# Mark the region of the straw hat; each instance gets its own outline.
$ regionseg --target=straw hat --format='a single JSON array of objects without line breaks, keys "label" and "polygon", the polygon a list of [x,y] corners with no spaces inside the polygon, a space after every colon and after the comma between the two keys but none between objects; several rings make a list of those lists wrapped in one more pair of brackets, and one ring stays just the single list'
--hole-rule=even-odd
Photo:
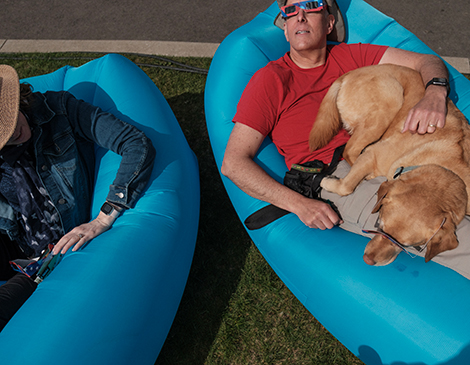
[{"label": "straw hat", "polygon": [[17,124],[17,120],[19,112],[19,104],[20,94],[19,79],[15,69],[7,65],[0,65],[0,149],[4,147],[14,133]]},{"label": "straw hat", "polygon": [[[328,40],[334,42],[344,42],[346,38],[346,33],[344,21],[343,17],[337,4],[335,0],[326,0],[329,8],[329,12],[335,17],[335,25],[333,30],[328,36]],[[283,25],[284,21],[280,13],[276,17],[274,23],[277,26],[282,29],[284,29]],[[280,9],[283,6],[287,3],[287,0],[276,0]]]}]

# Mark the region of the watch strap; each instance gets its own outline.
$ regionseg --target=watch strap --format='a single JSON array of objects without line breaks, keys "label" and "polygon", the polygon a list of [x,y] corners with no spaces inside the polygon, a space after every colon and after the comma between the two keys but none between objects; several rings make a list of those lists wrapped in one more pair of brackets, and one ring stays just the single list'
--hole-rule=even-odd
[{"label": "watch strap", "polygon": [[112,218],[116,218],[120,215],[122,210],[118,209],[112,204],[108,202],[106,202],[102,205],[101,210],[102,212],[108,216],[111,216]]},{"label": "watch strap", "polygon": [[431,85],[439,86],[443,86],[446,87],[447,91],[447,97],[450,93],[450,86],[448,80],[445,78],[433,78],[427,83],[425,87],[426,89]]}]

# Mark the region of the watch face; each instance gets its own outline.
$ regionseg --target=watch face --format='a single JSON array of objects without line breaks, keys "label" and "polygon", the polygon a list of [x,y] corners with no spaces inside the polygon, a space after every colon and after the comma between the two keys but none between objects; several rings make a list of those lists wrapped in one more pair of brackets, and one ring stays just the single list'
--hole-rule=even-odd
[{"label": "watch face", "polygon": [[101,206],[101,211],[102,211],[107,215],[108,215],[113,211],[113,207],[108,203],[104,203],[102,207]]}]

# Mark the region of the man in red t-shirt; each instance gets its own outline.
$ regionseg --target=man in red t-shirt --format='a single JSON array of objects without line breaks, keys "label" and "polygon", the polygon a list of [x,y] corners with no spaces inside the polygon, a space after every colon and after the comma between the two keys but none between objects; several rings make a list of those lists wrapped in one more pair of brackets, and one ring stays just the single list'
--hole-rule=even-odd
[{"label": "man in red t-shirt", "polygon": [[[380,183],[370,181],[360,184],[353,194],[341,198],[323,190],[320,197],[334,201],[342,215],[343,221],[330,205],[320,200],[309,199],[274,180],[253,160],[265,137],[270,136],[288,165],[316,159],[329,163],[335,147],[347,142],[348,136],[343,130],[323,149],[310,153],[308,149],[308,135],[322,99],[331,84],[341,75],[353,69],[368,65],[390,63],[409,67],[419,71],[425,84],[433,78],[448,78],[448,72],[442,61],[437,56],[420,54],[394,48],[368,45],[327,45],[327,35],[339,33],[335,26],[335,18],[332,13],[337,10],[335,0],[318,1],[319,7],[314,9],[296,4],[291,0],[278,0],[280,7],[291,5],[284,17],[284,30],[286,38],[290,45],[290,51],[282,58],[269,64],[254,75],[240,100],[234,120],[235,124],[227,146],[221,171],[246,193],[258,199],[263,200],[297,215],[303,223],[312,228],[329,229],[338,224],[343,228],[359,233],[357,216],[364,208],[365,200],[356,196],[366,190],[371,201]],[[427,88],[423,99],[410,111],[403,132],[431,133],[445,125],[447,88],[440,86],[432,85]],[[347,163],[343,161],[338,165],[335,175],[345,174],[348,168]]]},{"label": "man in red t-shirt", "polygon": [[343,43],[335,46],[326,46],[326,62],[318,67],[308,68],[300,68],[290,57],[288,52],[281,59],[271,62],[254,75],[245,89],[239,102],[234,121],[253,128],[264,136],[270,136],[273,142],[284,157],[288,168],[293,164],[297,164],[318,159],[330,164],[335,148],[346,143],[350,136],[344,129],[325,147],[312,153],[309,149],[308,139],[312,123],[315,119],[321,102],[332,83],[343,74],[354,69],[379,63],[387,47],[361,44],[348,45]]}]

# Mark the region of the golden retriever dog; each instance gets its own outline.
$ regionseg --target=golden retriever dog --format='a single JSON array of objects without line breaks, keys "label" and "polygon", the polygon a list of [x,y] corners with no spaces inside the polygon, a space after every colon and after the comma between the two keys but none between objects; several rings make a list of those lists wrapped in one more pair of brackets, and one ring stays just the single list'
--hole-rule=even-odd
[{"label": "golden retriever dog", "polygon": [[470,149],[470,127],[465,117],[456,107],[451,100],[447,99],[448,112],[445,127],[434,132],[421,135],[408,132],[402,133],[403,126],[409,111],[424,96],[425,88],[419,73],[409,68],[389,64],[365,67],[347,73],[334,82],[323,100],[309,137],[310,150],[315,150],[327,144],[343,126],[352,136],[346,145],[343,156],[351,166],[350,172],[343,178],[327,177],[322,180],[321,187],[342,196],[351,194],[362,180],[382,176],[387,178],[378,191],[378,200],[373,212],[380,212],[376,230],[364,232],[376,234],[365,248],[364,261],[370,265],[386,265],[392,262],[402,250],[412,254],[413,247],[421,251],[426,247],[425,261],[427,262],[439,253],[456,248],[458,244],[454,229],[470,211],[468,200],[470,193],[470,169],[468,165]]}]

